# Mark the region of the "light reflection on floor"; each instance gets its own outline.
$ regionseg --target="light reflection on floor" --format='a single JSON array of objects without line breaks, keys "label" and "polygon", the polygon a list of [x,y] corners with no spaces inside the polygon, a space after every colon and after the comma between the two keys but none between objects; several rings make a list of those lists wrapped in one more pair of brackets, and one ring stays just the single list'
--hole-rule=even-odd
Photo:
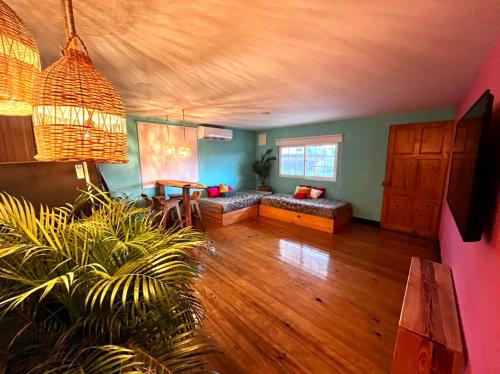
[{"label": "light reflection on floor", "polygon": [[291,265],[304,271],[314,276],[325,278],[328,276],[328,272],[330,257],[329,253],[307,245],[283,239],[279,239],[280,259]]}]

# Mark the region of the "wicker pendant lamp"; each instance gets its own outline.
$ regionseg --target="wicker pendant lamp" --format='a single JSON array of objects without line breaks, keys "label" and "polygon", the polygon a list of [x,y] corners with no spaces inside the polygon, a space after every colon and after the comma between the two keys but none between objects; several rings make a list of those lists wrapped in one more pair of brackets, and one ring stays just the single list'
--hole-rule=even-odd
[{"label": "wicker pendant lamp", "polygon": [[0,0],[0,115],[13,115],[20,116],[32,114],[32,106],[31,102],[34,82],[41,70],[39,49],[32,35],[27,26],[19,16],[2,0]]},{"label": "wicker pendant lamp", "polygon": [[36,159],[44,161],[89,161],[115,163],[127,162],[126,152],[127,148],[126,117],[124,106],[119,94],[107,79],[95,69],[83,42],[76,32],[73,15],[72,0],[62,0],[65,13],[67,42],[60,59],[42,72],[35,84],[33,102],[33,122],[38,153]]},{"label": "wicker pendant lamp", "polygon": [[191,156],[192,152],[191,148],[187,145],[186,140],[186,130],[184,112],[184,108],[182,111],[183,124],[184,136],[184,144],[181,146],[180,146],[178,151],[179,157],[184,158],[188,158]]}]

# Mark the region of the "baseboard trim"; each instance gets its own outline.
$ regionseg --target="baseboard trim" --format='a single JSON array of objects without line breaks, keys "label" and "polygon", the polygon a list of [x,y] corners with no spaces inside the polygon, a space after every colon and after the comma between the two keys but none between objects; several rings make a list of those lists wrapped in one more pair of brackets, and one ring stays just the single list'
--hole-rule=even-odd
[{"label": "baseboard trim", "polygon": [[370,226],[379,227],[380,227],[380,222],[378,221],[371,220],[358,217],[353,217],[352,220],[354,222],[365,224]]}]

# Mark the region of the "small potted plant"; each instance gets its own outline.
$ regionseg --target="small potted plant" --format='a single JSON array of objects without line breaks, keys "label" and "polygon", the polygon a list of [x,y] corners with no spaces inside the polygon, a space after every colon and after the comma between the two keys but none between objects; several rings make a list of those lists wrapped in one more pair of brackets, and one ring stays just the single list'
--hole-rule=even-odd
[{"label": "small potted plant", "polygon": [[272,149],[268,149],[265,153],[261,154],[261,158],[259,160],[255,160],[252,166],[253,170],[257,175],[260,181],[260,185],[258,189],[260,191],[271,191],[271,189],[268,185],[267,181],[270,175],[272,164],[272,162],[276,160],[276,157],[272,156]]}]

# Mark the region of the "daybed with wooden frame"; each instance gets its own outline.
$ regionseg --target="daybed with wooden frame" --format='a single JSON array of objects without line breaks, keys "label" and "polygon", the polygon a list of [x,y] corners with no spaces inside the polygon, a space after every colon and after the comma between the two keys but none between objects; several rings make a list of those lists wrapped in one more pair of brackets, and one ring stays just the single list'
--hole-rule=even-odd
[{"label": "daybed with wooden frame", "polygon": [[352,207],[350,203],[342,201],[323,198],[319,199],[296,199],[292,194],[277,193],[279,194],[269,195],[262,197],[259,208],[259,215],[282,221],[331,233],[337,232],[352,219]]},{"label": "daybed with wooden frame", "polygon": [[250,218],[258,215],[259,210],[258,205],[263,195],[263,193],[246,191],[239,192],[236,192],[234,196],[228,197],[221,197],[211,198],[207,197],[199,198],[198,200],[202,213],[205,218],[211,219],[224,226]]}]

